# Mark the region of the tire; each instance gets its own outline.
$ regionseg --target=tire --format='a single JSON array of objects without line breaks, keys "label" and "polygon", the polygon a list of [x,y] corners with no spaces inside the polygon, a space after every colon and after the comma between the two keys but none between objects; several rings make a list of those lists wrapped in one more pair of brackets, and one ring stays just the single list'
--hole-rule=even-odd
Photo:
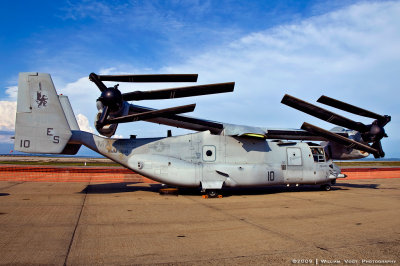
[{"label": "tire", "polygon": [[178,188],[163,188],[159,190],[159,194],[162,195],[174,195],[178,196],[179,193]]},{"label": "tire", "polygon": [[207,190],[207,194],[209,198],[214,198],[218,196],[218,194],[216,190]]},{"label": "tire", "polygon": [[326,185],[321,185],[321,189],[325,191],[330,191],[331,189],[331,185],[329,184],[324,184]]}]

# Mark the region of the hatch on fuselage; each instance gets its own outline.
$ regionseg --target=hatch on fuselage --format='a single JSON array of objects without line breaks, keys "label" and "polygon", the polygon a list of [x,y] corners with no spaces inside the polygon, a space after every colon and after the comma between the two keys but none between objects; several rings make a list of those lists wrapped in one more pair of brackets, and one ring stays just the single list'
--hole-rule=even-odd
[{"label": "hatch on fuselage", "polygon": [[284,171],[284,182],[287,184],[314,184],[326,182],[327,177],[329,172],[327,160],[323,147],[317,144],[313,143],[297,143],[297,145],[290,147],[286,147],[286,171]]}]

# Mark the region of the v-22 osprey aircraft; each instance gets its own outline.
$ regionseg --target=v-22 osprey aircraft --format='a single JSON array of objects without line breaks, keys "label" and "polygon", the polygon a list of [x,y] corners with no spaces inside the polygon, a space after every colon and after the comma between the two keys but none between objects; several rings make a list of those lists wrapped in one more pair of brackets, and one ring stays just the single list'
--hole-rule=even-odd
[{"label": "v-22 osprey aircraft", "polygon": [[[96,103],[98,111],[95,121],[95,127],[102,136],[80,130],[67,96],[58,95],[49,73],[19,73],[18,95],[15,136],[15,150],[30,153],[63,154],[77,154],[81,144],[133,171],[160,183],[180,187],[197,187],[210,196],[216,196],[223,187],[237,187],[283,185],[320,185],[323,190],[330,190],[336,179],[346,177],[332,161],[364,158],[373,153],[376,158],[385,157],[380,140],[387,136],[383,127],[391,120],[391,116],[381,115],[325,96],[319,97],[318,102],[355,114],[375,119],[370,125],[354,121],[289,95],[283,96],[282,103],[338,126],[329,131],[304,122],[300,129],[275,129],[229,124],[180,115],[194,110],[195,104],[158,110],[129,103],[133,101],[168,99],[230,92],[234,90],[235,82],[202,85],[156,90],[121,93],[117,85],[108,88],[102,81],[123,82],[197,82],[197,74],[106,75],[89,74],[89,78],[99,89],[101,94]],[[118,124],[132,122],[139,120],[197,131],[191,134],[156,138],[136,138],[124,139],[110,138],[115,134]]]}]

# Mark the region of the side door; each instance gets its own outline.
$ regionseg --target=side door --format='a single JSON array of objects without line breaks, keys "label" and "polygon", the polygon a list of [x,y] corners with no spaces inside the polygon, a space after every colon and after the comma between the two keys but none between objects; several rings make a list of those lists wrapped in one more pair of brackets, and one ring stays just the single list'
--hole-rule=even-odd
[{"label": "side door", "polygon": [[303,163],[302,152],[301,148],[297,147],[287,147],[286,152],[286,157],[287,167],[285,173],[285,178],[284,176],[285,183],[295,183],[299,182],[303,180]]},{"label": "side door", "polygon": [[202,189],[221,189],[223,184],[227,177],[224,175],[218,174],[218,171],[216,171],[217,160],[218,154],[218,148],[214,145],[203,145],[202,148]]}]

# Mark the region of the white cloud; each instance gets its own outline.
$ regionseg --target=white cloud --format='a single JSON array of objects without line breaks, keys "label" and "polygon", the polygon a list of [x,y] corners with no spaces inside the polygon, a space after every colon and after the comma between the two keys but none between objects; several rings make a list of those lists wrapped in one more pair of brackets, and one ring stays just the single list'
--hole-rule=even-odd
[{"label": "white cloud", "polygon": [[0,132],[0,143],[5,143],[12,144],[14,143],[14,139],[10,138],[14,136],[14,133],[12,132],[5,131],[7,132],[2,131],[4,132]]},{"label": "white cloud", "polygon": [[[225,46],[217,46],[208,52],[189,59],[185,64],[166,66],[162,72],[185,73],[196,72],[200,74],[199,79],[201,83],[232,81],[236,82],[235,92],[229,95],[196,98],[197,105],[195,114],[210,119],[234,123],[264,126],[268,127],[297,128],[305,121],[327,128],[333,128],[332,124],[327,123],[279,103],[285,93],[313,102],[322,94],[330,96],[379,113],[392,115],[393,119],[386,127],[389,138],[382,141],[388,156],[400,156],[399,152],[394,147],[400,146],[400,138],[394,134],[400,130],[400,125],[396,118],[400,115],[398,104],[398,88],[400,68],[400,15],[400,2],[381,2],[356,4],[333,12],[303,20],[296,24],[284,25],[263,31],[248,34],[240,39]],[[352,119],[366,123],[372,123],[371,119],[364,118],[336,110],[334,111]]]},{"label": "white cloud", "polygon": [[389,102],[394,108],[393,95],[397,94],[398,75],[400,68],[400,54],[398,50],[400,43],[400,2],[384,2],[358,4],[320,16],[313,17],[295,24],[284,25],[263,31],[250,34],[226,46],[218,47],[208,52],[189,59],[185,64],[165,67],[165,72],[198,72],[200,82],[236,81],[235,93],[222,98],[215,96],[213,100],[205,97],[198,100],[197,112],[201,111],[207,118],[239,123],[283,127],[298,127],[305,118],[310,118],[278,103],[283,95],[288,93],[311,101],[324,94],[382,113],[391,113],[395,110],[388,108]]},{"label": "white cloud", "polygon": [[[321,125],[328,128],[333,126],[280,104],[281,97],[286,93],[311,101],[323,94],[384,114],[392,114],[394,118],[399,113],[396,100],[393,96],[397,94],[398,75],[400,68],[400,54],[398,50],[400,43],[400,2],[384,2],[356,4],[324,15],[313,17],[295,24],[284,25],[263,31],[251,33],[227,45],[217,44],[212,50],[188,59],[184,64],[165,66],[156,73],[199,73],[199,83],[236,81],[235,93],[164,101],[145,101],[137,103],[158,108],[190,103],[195,100],[198,104],[193,115],[213,120],[242,124],[257,125],[271,127],[299,127],[304,120]],[[67,85],[62,91],[70,97],[75,110],[94,118],[96,112],[95,100],[99,95],[99,90],[85,77]],[[146,125],[136,123],[127,125],[120,125],[117,133],[127,135],[132,134],[132,129],[145,133]],[[100,71],[106,73],[119,73],[120,67],[109,68]],[[369,124],[370,120],[353,116],[345,113],[349,117]],[[164,84],[154,84],[152,88],[169,87]],[[393,131],[393,125],[397,125],[395,121],[387,126]],[[147,73],[139,70],[135,73]],[[140,88],[149,87],[140,84]],[[126,87],[131,88],[129,83]]]},{"label": "white cloud", "polygon": [[[318,16],[312,17],[294,24],[283,25],[262,31],[250,33],[228,44],[222,44],[215,39],[215,46],[206,52],[187,59],[184,63],[170,64],[153,72],[158,73],[199,73],[199,84],[206,83],[236,81],[235,93],[164,101],[144,101],[137,104],[159,108],[191,103],[195,100],[198,104],[193,116],[224,122],[272,127],[299,127],[305,121],[328,128],[334,126],[280,104],[283,94],[288,93],[308,101],[314,101],[322,94],[348,102],[379,113],[392,115],[393,120],[386,128],[390,138],[384,141],[385,149],[400,146],[400,140],[394,133],[400,131],[400,125],[396,118],[400,116],[398,105],[398,88],[400,68],[400,15],[400,2],[367,2],[360,3]],[[75,112],[89,117],[84,124],[89,128],[97,111],[94,103],[100,94],[97,88],[86,76],[64,86],[59,92],[68,95]],[[151,127],[146,123],[140,122],[127,125],[120,125],[117,134],[127,135],[140,133],[139,137],[158,135],[164,135],[165,127]],[[131,73],[151,73],[150,69],[136,69],[128,63],[124,65],[105,68],[99,71],[104,74]],[[120,84],[123,91],[148,87],[143,85]],[[372,120],[362,118],[338,111],[348,117],[369,124]],[[85,10],[76,9],[76,17],[84,16]],[[157,84],[152,88],[159,88],[166,84]]]},{"label": "white cloud", "polygon": [[8,101],[0,101],[0,130],[2,130],[11,131],[15,129],[16,106],[16,102]]},{"label": "white cloud", "polygon": [[85,131],[92,133],[94,132],[93,128],[91,127],[90,127],[88,118],[85,116],[81,114],[77,114],[79,115],[76,115],[77,122],[79,126],[80,130]]},{"label": "white cloud", "polygon": [[94,118],[97,112],[96,105],[96,99],[100,96],[100,92],[96,86],[89,80],[87,76],[79,79],[73,82],[69,83],[64,86],[57,88],[57,92],[66,95],[69,99],[72,107],[75,113],[80,114],[85,114],[86,117]]},{"label": "white cloud", "polygon": [[10,101],[16,101],[17,97],[18,87],[16,86],[10,86],[9,88],[8,86],[5,92],[7,94]]}]

